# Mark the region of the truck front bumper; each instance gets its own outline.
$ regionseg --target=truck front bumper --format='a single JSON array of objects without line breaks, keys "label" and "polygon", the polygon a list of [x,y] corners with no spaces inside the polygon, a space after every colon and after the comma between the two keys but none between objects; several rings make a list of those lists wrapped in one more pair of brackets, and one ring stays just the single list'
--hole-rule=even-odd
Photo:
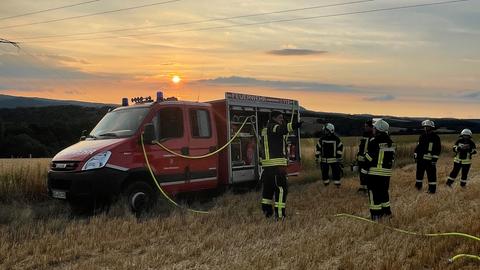
[{"label": "truck front bumper", "polygon": [[48,173],[47,187],[49,196],[58,199],[65,199],[71,202],[94,202],[100,200],[110,200],[112,199],[121,193],[122,184],[128,175],[128,172],[107,168],[85,171],[54,171],[50,170]]}]

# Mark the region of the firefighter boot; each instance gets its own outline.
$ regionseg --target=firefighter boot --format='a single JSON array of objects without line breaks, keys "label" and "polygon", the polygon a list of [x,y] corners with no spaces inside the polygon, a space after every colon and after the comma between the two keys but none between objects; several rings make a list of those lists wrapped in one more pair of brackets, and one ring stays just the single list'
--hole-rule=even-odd
[{"label": "firefighter boot", "polygon": [[451,188],[452,188],[453,182],[454,184],[454,179],[451,179],[450,176],[447,180],[446,185]]},{"label": "firefighter boot", "polygon": [[422,188],[422,182],[424,181],[420,180],[416,180],[415,185],[416,189],[420,191]]}]

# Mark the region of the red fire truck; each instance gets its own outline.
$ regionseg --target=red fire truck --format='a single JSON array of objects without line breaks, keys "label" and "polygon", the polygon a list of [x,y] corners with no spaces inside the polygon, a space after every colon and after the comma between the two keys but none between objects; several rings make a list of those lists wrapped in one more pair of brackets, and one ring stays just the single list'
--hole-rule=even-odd
[{"label": "red fire truck", "polygon": [[[179,101],[173,98],[163,99],[163,94],[158,92],[156,101],[141,98],[131,99],[137,103],[128,107],[128,100],[124,99],[123,105],[107,113],[91,132],[79,142],[61,151],[53,158],[48,176],[48,193],[52,198],[67,200],[73,204],[80,204],[102,202],[111,202],[123,194],[133,211],[141,211],[155,202],[160,193],[148,171],[141,144],[141,135],[144,134],[146,152],[153,172],[162,189],[170,195],[207,189],[213,189],[251,181],[258,181],[261,174],[261,167],[259,163],[259,146],[257,142],[262,128],[266,126],[271,110],[282,110],[288,120],[294,110],[296,118],[299,106],[297,101],[293,100],[226,92],[225,99],[208,102],[199,102]],[[289,162],[288,171],[290,175],[297,175],[300,169],[300,135],[298,130],[289,135],[287,149]],[[238,134],[226,149],[215,155],[200,159],[189,159],[167,152],[152,141],[157,142],[176,153],[188,156],[200,156],[211,153],[226,144],[237,132]],[[238,131],[244,121],[243,129]]]}]

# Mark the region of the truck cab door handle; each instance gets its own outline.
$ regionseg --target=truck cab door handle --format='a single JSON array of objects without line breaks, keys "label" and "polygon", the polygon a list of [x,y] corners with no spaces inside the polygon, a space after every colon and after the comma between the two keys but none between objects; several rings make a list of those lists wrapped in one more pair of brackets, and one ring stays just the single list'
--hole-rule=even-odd
[{"label": "truck cab door handle", "polygon": [[181,150],[181,154],[184,155],[188,155],[189,153],[189,147],[182,147]]}]

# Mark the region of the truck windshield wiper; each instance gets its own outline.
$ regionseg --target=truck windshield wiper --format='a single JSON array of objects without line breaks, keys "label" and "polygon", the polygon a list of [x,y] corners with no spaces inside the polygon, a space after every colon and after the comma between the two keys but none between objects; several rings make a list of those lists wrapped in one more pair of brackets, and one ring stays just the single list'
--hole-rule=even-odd
[{"label": "truck windshield wiper", "polygon": [[88,138],[92,138],[96,139],[98,138],[94,135],[89,134],[85,137]]},{"label": "truck windshield wiper", "polygon": [[117,134],[112,132],[107,132],[109,133],[104,133],[97,136],[101,137],[106,136],[114,137],[118,137],[118,136]]}]

